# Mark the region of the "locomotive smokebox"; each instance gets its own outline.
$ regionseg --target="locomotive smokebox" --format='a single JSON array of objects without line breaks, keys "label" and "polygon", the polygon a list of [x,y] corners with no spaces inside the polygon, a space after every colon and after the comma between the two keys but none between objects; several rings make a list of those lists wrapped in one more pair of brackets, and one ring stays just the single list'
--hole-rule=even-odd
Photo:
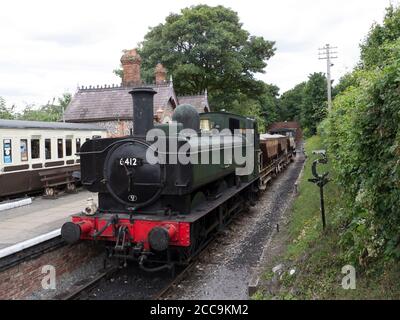
[{"label": "locomotive smokebox", "polygon": [[154,102],[154,96],[157,92],[149,87],[139,87],[135,88],[129,92],[132,96],[133,102],[133,134],[136,136],[141,136],[145,137],[148,131],[154,128],[153,118],[154,118],[153,106]]}]

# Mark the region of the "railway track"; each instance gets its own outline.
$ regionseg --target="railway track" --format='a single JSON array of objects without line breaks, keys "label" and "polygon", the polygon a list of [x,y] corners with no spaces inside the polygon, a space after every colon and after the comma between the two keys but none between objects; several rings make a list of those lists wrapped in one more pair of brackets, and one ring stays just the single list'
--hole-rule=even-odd
[{"label": "railway track", "polygon": [[[122,268],[114,266],[98,272],[94,277],[88,280],[84,281],[79,281],[72,286],[68,291],[56,296],[54,299],[59,300],[74,300],[87,299],[90,295],[103,280],[106,280],[118,275],[118,273],[122,271]],[[151,294],[147,298],[150,300],[160,300],[164,297],[176,286],[185,278],[194,267],[199,259],[201,259],[201,256],[207,249],[213,241],[209,241],[206,245],[191,261],[188,265],[182,268],[177,267],[175,276],[164,286],[162,288]],[[214,237],[212,240],[216,239]]]},{"label": "railway track", "polygon": [[118,267],[110,267],[105,270],[100,272],[93,278],[87,281],[81,281],[73,285],[68,292],[62,294],[55,297],[55,299],[64,300],[79,300],[86,293],[92,289],[101,281],[114,275],[118,271]]},{"label": "railway track", "polygon": [[[86,281],[80,281],[74,284],[68,291],[54,297],[55,300],[84,300],[89,298],[92,291],[94,291],[101,281],[112,278],[113,276],[117,276],[121,269],[117,267],[113,267],[100,272],[95,276],[91,279]],[[179,271],[175,277],[165,286],[154,294],[149,295],[148,299],[153,300],[161,300],[174,286],[178,285],[180,281],[184,278],[193,267],[195,263],[193,262],[183,269]]]}]

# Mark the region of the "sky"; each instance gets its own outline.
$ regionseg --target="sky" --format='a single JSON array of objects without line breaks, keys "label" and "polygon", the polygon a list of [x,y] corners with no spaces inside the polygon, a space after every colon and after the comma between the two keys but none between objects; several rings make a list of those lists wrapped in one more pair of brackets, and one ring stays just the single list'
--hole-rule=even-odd
[{"label": "sky", "polygon": [[154,0],[150,1],[102,0],[40,0],[30,1],[14,0],[0,2],[0,94],[6,101],[8,105],[16,104],[19,110],[28,104],[44,104],[65,92],[75,93],[78,86],[117,84],[121,80],[111,72],[119,66],[122,50],[134,48],[142,40],[149,28],[165,21],[165,17],[172,12],[179,12],[182,8],[201,3],[211,5],[223,5],[236,11],[245,29],[252,35],[260,36],[276,42],[276,53],[269,61],[264,74],[256,74],[257,78],[277,85],[282,93],[305,80],[311,72],[326,72],[326,61],[318,59],[318,49],[327,43],[338,47],[338,59],[333,60],[332,77],[337,82],[341,75],[351,70],[359,58],[359,44],[367,34],[373,22],[381,23],[385,10],[389,3],[398,4],[398,0],[337,0],[333,1],[321,0],[215,0]]}]

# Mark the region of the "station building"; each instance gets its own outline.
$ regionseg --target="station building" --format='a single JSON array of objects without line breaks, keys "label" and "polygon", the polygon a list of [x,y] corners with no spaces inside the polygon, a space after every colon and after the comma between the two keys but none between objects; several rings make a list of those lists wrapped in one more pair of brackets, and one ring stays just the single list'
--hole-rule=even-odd
[{"label": "station building", "polygon": [[125,51],[121,58],[121,62],[123,70],[122,84],[118,85],[113,85],[80,87],[75,94],[65,112],[64,116],[65,122],[84,123],[91,123],[107,130],[108,137],[116,137],[129,135],[132,129],[132,99],[129,92],[133,87],[140,86],[152,87],[157,92],[154,97],[154,122],[167,123],[170,121],[175,108],[180,104],[191,104],[197,109],[199,113],[210,111],[210,107],[208,102],[207,91],[200,95],[188,96],[177,96],[175,92],[172,80],[167,82],[167,71],[160,63],[155,66],[154,73],[154,83],[148,84],[143,83],[141,76],[141,58],[136,49]]}]

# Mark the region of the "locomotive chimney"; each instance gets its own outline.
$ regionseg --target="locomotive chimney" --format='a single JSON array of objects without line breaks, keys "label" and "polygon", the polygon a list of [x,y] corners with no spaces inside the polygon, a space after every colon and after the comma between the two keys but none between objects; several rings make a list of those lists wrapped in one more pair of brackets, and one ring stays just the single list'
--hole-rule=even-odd
[{"label": "locomotive chimney", "polygon": [[136,136],[145,136],[150,129],[154,128],[154,124],[153,120],[154,116],[153,108],[154,100],[154,96],[157,92],[149,87],[139,87],[135,88],[129,92],[132,96],[133,102],[133,134]]}]

